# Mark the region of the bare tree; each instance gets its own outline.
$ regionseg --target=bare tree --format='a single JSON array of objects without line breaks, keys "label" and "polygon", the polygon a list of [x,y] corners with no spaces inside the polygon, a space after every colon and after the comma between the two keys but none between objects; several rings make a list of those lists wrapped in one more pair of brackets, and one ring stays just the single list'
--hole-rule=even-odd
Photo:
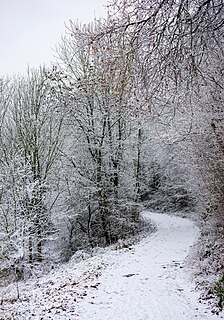
[{"label": "bare tree", "polygon": [[[108,244],[115,241],[127,231],[122,231],[128,224],[129,219],[137,219],[138,215],[134,201],[138,192],[136,185],[136,172],[140,167],[135,171],[135,163],[133,159],[127,157],[128,151],[133,147],[138,136],[134,134],[137,120],[133,115],[135,108],[134,103],[135,97],[135,66],[134,61],[136,52],[129,39],[122,34],[113,32],[101,33],[105,25],[99,22],[82,27],[72,23],[68,28],[68,36],[64,38],[58,49],[58,54],[61,60],[62,71],[64,75],[64,88],[71,97],[69,116],[69,122],[72,126],[71,132],[73,137],[70,142],[71,148],[69,158],[80,185],[81,180],[87,195],[82,194],[79,213],[75,222],[88,237],[90,242],[94,239]],[[136,152],[136,157],[141,155]]]},{"label": "bare tree", "polygon": [[51,216],[51,210],[57,197],[55,192],[51,190],[57,188],[49,184],[57,182],[55,170],[55,166],[59,157],[59,150],[62,144],[63,138],[63,122],[65,111],[65,105],[62,98],[58,96],[51,81],[47,70],[41,68],[38,70],[29,70],[27,76],[17,78],[12,81],[10,92],[10,103],[6,111],[2,127],[2,140],[1,183],[1,230],[8,240],[6,243],[9,247],[7,259],[12,258],[18,262],[27,262],[31,264],[35,262],[42,262],[43,258],[43,246],[46,241],[48,236],[52,229]]}]

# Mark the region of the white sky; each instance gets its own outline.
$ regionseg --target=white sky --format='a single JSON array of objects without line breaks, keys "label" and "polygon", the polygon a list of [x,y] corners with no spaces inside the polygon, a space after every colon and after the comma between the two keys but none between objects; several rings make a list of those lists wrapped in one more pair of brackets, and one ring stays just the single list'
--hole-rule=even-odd
[{"label": "white sky", "polygon": [[106,8],[107,0],[0,0],[0,76],[8,74],[21,73],[25,72],[28,66],[33,67],[37,67],[43,63],[47,64],[54,59],[54,48],[56,43],[60,40],[61,36],[65,31],[65,27],[64,22],[68,22],[70,18],[75,21],[78,20],[83,23],[87,23],[91,21],[95,18],[106,16]]}]

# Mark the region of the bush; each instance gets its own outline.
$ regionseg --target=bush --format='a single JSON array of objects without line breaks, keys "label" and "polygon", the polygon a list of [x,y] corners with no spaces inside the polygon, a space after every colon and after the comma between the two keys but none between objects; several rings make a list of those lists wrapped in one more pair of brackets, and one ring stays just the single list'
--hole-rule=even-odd
[{"label": "bush", "polygon": [[214,290],[215,296],[216,296],[218,301],[217,304],[218,308],[221,310],[223,310],[224,308],[224,273],[223,275],[219,281],[215,284]]}]

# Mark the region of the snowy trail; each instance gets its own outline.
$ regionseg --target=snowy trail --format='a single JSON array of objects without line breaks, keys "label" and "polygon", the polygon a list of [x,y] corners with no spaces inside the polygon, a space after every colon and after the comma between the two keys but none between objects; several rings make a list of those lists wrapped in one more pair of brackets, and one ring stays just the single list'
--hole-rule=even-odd
[{"label": "snowy trail", "polygon": [[168,215],[144,212],[144,219],[152,219],[157,224],[157,231],[135,245],[128,249],[112,250],[112,248],[100,249],[96,255],[78,263],[75,256],[67,263],[43,277],[26,282],[19,283],[20,299],[14,299],[17,293],[15,285],[0,289],[0,297],[5,298],[0,305],[0,320],[110,320],[212,320],[223,319],[223,315],[214,315],[206,305],[198,302],[200,292],[196,292],[191,278],[191,271],[184,262],[189,252],[190,248],[196,240],[199,234],[199,229],[190,220]]},{"label": "snowy trail", "polygon": [[218,318],[206,310],[206,306],[198,304],[198,293],[194,291],[194,286],[186,269],[183,263],[188,253],[190,248],[196,240],[199,233],[198,229],[192,222],[187,219],[165,215],[145,212],[144,219],[150,218],[157,224],[158,230],[154,235],[147,238],[134,247],[134,251],[129,251],[112,261],[110,266],[106,269],[100,279],[100,284],[97,289],[92,289],[89,293],[87,297],[78,303],[78,319],[83,320],[161,320],[167,320],[216,319]]}]

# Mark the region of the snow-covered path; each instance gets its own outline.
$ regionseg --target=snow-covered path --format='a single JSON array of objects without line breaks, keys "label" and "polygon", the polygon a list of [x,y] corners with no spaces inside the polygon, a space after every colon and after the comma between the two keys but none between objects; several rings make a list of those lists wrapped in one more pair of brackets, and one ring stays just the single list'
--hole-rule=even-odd
[{"label": "snow-covered path", "polygon": [[110,266],[105,270],[100,279],[100,284],[97,289],[92,289],[86,298],[78,303],[78,319],[87,320],[166,320],[216,319],[217,317],[206,311],[206,306],[198,304],[198,297],[199,293],[195,292],[193,283],[191,282],[190,273],[183,264],[190,248],[196,240],[199,230],[193,223],[187,219],[152,213],[144,213],[145,219],[150,218],[157,224],[158,230],[154,235],[147,238],[134,247],[134,251],[129,251],[112,261]]},{"label": "snow-covered path", "polygon": [[[78,263],[74,256],[68,263],[63,265],[46,276],[26,282],[19,283],[17,290],[14,284],[0,290],[2,301],[0,305],[0,320],[105,320],[212,320],[223,319],[223,315],[213,315],[208,307],[198,301],[200,293],[195,291],[195,285],[191,279],[192,272],[184,261],[199,234],[199,229],[190,220],[168,215],[145,212],[144,219],[151,219],[157,224],[157,231],[135,245],[127,249],[117,250],[110,248],[99,250],[98,254]],[[20,299],[14,299],[19,287]]]}]

